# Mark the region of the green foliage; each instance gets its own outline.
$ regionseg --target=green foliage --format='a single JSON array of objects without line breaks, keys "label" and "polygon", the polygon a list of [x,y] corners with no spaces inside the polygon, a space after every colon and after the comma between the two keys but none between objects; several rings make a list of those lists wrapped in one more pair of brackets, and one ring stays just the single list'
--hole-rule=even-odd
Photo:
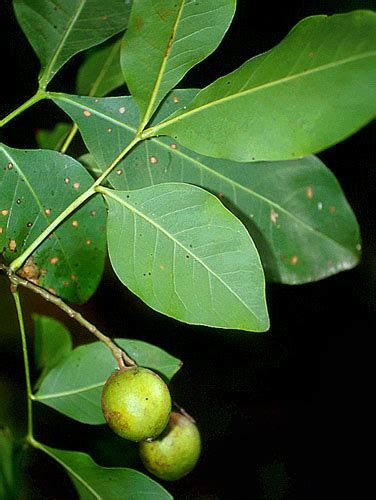
[{"label": "green foliage", "polygon": [[150,306],[157,310],[182,321],[226,328],[234,328],[257,331],[264,331],[269,327],[264,294],[263,272],[257,251],[244,227],[214,196],[195,186],[179,183],[165,183],[140,190],[123,192],[103,189],[109,208],[107,235],[110,259],[115,272],[123,283]]},{"label": "green foliage", "polygon": [[[107,254],[119,280],[154,310],[190,324],[260,332],[270,327],[265,298],[264,270],[270,280],[291,285],[315,281],[357,265],[360,255],[360,233],[357,221],[334,175],[314,154],[343,140],[376,117],[376,13],[361,10],[329,17],[315,16],[300,21],[279,45],[202,89],[175,89],[189,70],[209,56],[221,42],[234,15],[236,0],[107,0],[13,0],[17,20],[41,62],[37,94],[1,120],[2,127],[33,104],[45,98],[58,105],[75,124],[58,123],[50,130],[38,130],[36,137],[40,149],[15,149],[0,143],[0,269],[10,279],[16,303],[23,346],[28,402],[28,428],[26,442],[51,457],[68,472],[81,498],[172,498],[164,489],[143,474],[130,469],[109,469],[97,466],[87,454],[49,448],[33,438],[32,403],[41,402],[71,418],[86,424],[104,424],[101,403],[102,387],[115,368],[136,365],[152,369],[169,382],[182,365],[179,360],[159,348],[139,340],[109,339],[62,300],[83,304],[98,288]],[[61,323],[45,316],[35,316],[35,364],[39,374],[32,393],[21,304],[14,288],[25,286],[55,304],[101,340],[72,349],[71,335]],[[18,474],[14,465],[17,447],[7,430],[0,429],[0,498],[17,498]],[[76,95],[46,91],[47,85],[69,59],[88,48],[76,77]],[[77,143],[77,160],[61,152],[67,152],[78,127],[87,150]],[[126,84],[131,95],[104,97]]]},{"label": "green foliage", "polygon": [[127,84],[138,105],[143,125],[147,123],[161,101],[166,95],[183,77],[192,67],[204,59],[218,46],[232,19],[235,9],[235,0],[207,0],[203,2],[198,2],[187,0],[161,0],[157,2],[150,0],[140,0],[135,3],[130,17],[129,28],[124,37],[121,56],[121,63]]},{"label": "green foliage", "polygon": [[[0,144],[0,161],[4,167],[0,169],[1,212],[0,217],[0,246],[4,260],[9,263],[32,243],[37,237],[64,209],[91,185],[92,179],[82,165],[72,158],[54,151],[42,150],[17,150]],[[81,303],[89,299],[96,289],[101,279],[105,256],[105,209],[102,199],[97,195],[69,218],[34,252],[28,267],[24,272],[25,276],[63,298],[72,302]]]},{"label": "green foliage", "polygon": [[134,470],[125,468],[107,468],[99,466],[92,460],[90,456],[84,453],[59,450],[39,444],[39,448],[57,461],[60,465],[64,467],[71,478],[78,491],[81,500],[85,500],[113,498],[125,498],[135,500],[142,500],[150,498],[157,500],[169,500],[173,498],[167,491],[154,481],[143,474]]},{"label": "green foliage", "polygon": [[120,64],[120,55],[121,39],[107,45],[103,48],[96,49],[88,55],[80,67],[78,72],[76,85],[77,93],[81,95],[104,96],[125,83]]},{"label": "green foliage", "polygon": [[38,56],[41,63],[41,69],[39,77],[40,87],[44,89],[61,67],[73,56],[79,52],[98,44],[126,28],[130,9],[130,2],[122,0],[108,0],[104,2],[100,0],[65,0],[61,3],[44,0],[14,0],[13,4],[18,21],[23,30]]},{"label": "green foliage", "polygon": [[[64,358],[53,368],[48,373],[34,397],[35,400],[53,408],[69,417],[84,423],[97,425],[105,423],[101,407],[101,395],[103,386],[110,375],[117,366],[109,350],[100,341],[75,348],[69,356]],[[117,339],[116,343],[121,347],[140,365],[158,372],[168,381],[179,369],[181,365],[180,361],[157,347],[140,341],[134,340]]]},{"label": "green foliage", "polygon": [[356,11],[352,13],[332,16],[314,16],[301,21],[278,46],[266,53],[250,60],[232,73],[221,78],[201,91],[190,105],[160,125],[153,127],[147,136],[162,134],[170,135],[187,147],[206,155],[240,161],[279,160],[299,158],[322,150],[344,139],[374,118],[376,113],[374,85],[376,78],[376,13],[365,11]]},{"label": "green foliage", "polygon": [[34,315],[33,317],[35,328],[34,353],[35,363],[36,368],[41,372],[40,376],[36,385],[38,387],[43,379],[52,368],[57,365],[71,353],[72,349],[72,342],[70,334],[63,324],[49,317],[41,315]]}]

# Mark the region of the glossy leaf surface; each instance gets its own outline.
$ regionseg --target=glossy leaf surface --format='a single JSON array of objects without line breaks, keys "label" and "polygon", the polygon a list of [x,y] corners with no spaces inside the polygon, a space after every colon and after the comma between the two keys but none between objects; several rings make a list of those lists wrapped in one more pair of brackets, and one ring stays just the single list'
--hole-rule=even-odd
[{"label": "glossy leaf surface", "polygon": [[[81,164],[72,158],[54,151],[40,150],[19,150],[0,145],[0,250],[5,261],[9,263],[22,253],[62,211],[86,189],[92,184],[92,178]],[[72,302],[80,303],[88,300],[97,288],[102,274],[106,252],[105,241],[105,226],[106,216],[104,204],[100,196],[95,196],[65,221],[43,244],[38,247],[21,271],[22,275],[54,293]]]},{"label": "glossy leaf surface", "polygon": [[126,28],[130,12],[131,2],[122,0],[65,0],[61,2],[54,0],[14,0],[14,8],[18,21],[41,62],[41,70],[39,78],[41,87],[45,87],[63,65],[74,55],[81,51],[98,44]]},{"label": "glossy leaf surface", "polygon": [[70,333],[62,323],[50,317],[42,315],[36,314],[33,317],[35,330],[34,343],[34,355],[36,368],[41,372],[37,385],[38,387],[43,379],[50,370],[70,354],[72,349],[72,342]]},{"label": "glossy leaf surface", "polygon": [[[117,368],[117,364],[110,351],[105,345],[99,342],[95,342],[75,349],[70,356],[61,362],[47,374],[35,396],[35,399],[76,420],[89,424],[101,424],[105,422],[101,407],[101,395],[103,386],[113,371]],[[181,365],[180,361],[156,346],[135,340],[117,339],[116,343],[127,352],[130,357],[138,364],[159,372],[168,382],[179,369]]]},{"label": "glossy leaf surface", "polygon": [[142,500],[146,499],[157,500],[172,500],[172,496],[159,484],[140,472],[127,468],[108,468],[97,465],[90,456],[85,453],[55,449],[40,444],[38,447],[58,462],[66,470],[73,482],[79,494],[81,500],[116,499]]},{"label": "glossy leaf surface", "polygon": [[207,0],[198,2],[194,0],[139,0],[134,3],[129,23],[129,27],[124,37],[121,58],[121,63],[127,84],[138,105],[143,124],[147,123],[161,101],[192,67],[204,59],[217,48],[229,26],[235,11],[235,0]]},{"label": "glossy leaf surface", "polygon": [[310,17],[300,22],[279,45],[270,51],[250,60],[234,72],[221,78],[200,92],[191,104],[163,123],[152,128],[147,134],[163,134],[171,136],[185,146],[200,153],[211,156],[239,161],[279,160],[299,158],[324,149],[346,138],[376,116],[376,13],[368,11],[356,11],[329,17],[321,16]]},{"label": "glossy leaf surface", "polygon": [[[256,243],[269,279],[283,283],[294,284],[318,280],[355,265],[359,259],[360,242],[359,229],[354,216],[335,178],[319,159],[311,157],[293,161],[277,162],[258,162],[246,164],[210,158],[188,150],[169,138],[158,137],[139,144],[109,178],[110,185],[119,190],[136,189],[165,182],[186,182],[198,185],[216,193],[225,204],[238,215],[246,225]],[[131,98],[123,97],[100,100],[96,102],[66,95],[57,101],[78,124],[86,144],[102,169],[109,163],[134,136],[138,123],[137,109]],[[169,116],[178,107],[185,106],[197,95],[197,90],[173,91],[155,116],[155,123]],[[83,113],[85,106],[91,111],[93,123],[91,128]],[[106,131],[110,126],[117,140],[111,142]]]},{"label": "glossy leaf surface", "polygon": [[78,94],[96,96],[100,97],[108,94],[113,90],[124,84],[124,78],[120,64],[120,47],[121,41],[119,40],[100,48],[94,49],[86,58],[80,67],[77,76],[76,88]]},{"label": "glossy leaf surface", "polygon": [[239,220],[220,203],[216,197],[198,187],[179,183],[166,183],[135,191],[118,191],[103,189],[109,208],[107,232],[109,253],[112,266],[120,280],[133,292],[155,310],[184,322],[224,328],[241,329],[251,331],[265,331],[269,326],[265,300],[265,288],[263,271],[257,251],[248,233]]}]

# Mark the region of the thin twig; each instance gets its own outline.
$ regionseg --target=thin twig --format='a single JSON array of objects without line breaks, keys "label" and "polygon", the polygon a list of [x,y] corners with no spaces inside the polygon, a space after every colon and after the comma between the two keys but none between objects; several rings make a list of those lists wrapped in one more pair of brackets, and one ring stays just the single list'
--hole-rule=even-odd
[{"label": "thin twig", "polygon": [[110,349],[120,368],[121,369],[131,366],[138,366],[132,358],[131,358],[108,337],[104,334],[93,324],[87,320],[78,312],[73,309],[60,298],[54,295],[42,288],[10,271],[6,266],[0,263],[0,270],[3,270],[7,275],[11,283],[16,286],[21,286],[28,289],[42,297],[46,301],[54,304],[63,311],[71,318],[77,321],[82,326],[94,335]]}]

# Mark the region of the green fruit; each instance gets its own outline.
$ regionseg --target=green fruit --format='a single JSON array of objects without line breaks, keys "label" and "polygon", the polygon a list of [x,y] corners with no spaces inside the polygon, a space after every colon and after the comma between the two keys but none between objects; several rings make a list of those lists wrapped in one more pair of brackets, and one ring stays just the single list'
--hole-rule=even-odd
[{"label": "green fruit", "polygon": [[157,437],[163,431],[167,424],[171,410],[171,399],[168,387],[162,379],[153,371],[139,367],[116,370],[109,378],[104,386],[102,394],[102,408],[105,419],[113,431],[122,437],[136,442]]},{"label": "green fruit", "polygon": [[171,481],[179,479],[187,474],[193,469],[197,462],[200,454],[201,444],[200,434],[194,422],[180,413],[172,412],[170,418],[169,424],[165,430],[156,440],[149,442],[143,442],[139,444],[139,448],[140,456],[146,469],[157,477],[164,480]]}]

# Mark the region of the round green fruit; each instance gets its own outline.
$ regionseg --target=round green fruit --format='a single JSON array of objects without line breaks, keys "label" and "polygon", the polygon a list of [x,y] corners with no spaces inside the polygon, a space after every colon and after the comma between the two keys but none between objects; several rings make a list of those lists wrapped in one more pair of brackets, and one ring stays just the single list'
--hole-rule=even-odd
[{"label": "round green fruit", "polygon": [[197,462],[200,454],[201,446],[200,434],[197,427],[193,421],[177,412],[172,412],[169,423],[164,432],[156,439],[150,442],[143,442],[139,444],[139,450],[141,459],[146,469],[157,477],[164,480],[171,481],[179,479],[187,474],[193,469]]},{"label": "round green fruit", "polygon": [[171,399],[168,387],[162,379],[151,370],[139,367],[116,370],[109,378],[104,386],[102,394],[102,408],[105,419],[112,430],[123,438],[136,442],[157,437],[164,429],[168,422],[171,409]]}]

